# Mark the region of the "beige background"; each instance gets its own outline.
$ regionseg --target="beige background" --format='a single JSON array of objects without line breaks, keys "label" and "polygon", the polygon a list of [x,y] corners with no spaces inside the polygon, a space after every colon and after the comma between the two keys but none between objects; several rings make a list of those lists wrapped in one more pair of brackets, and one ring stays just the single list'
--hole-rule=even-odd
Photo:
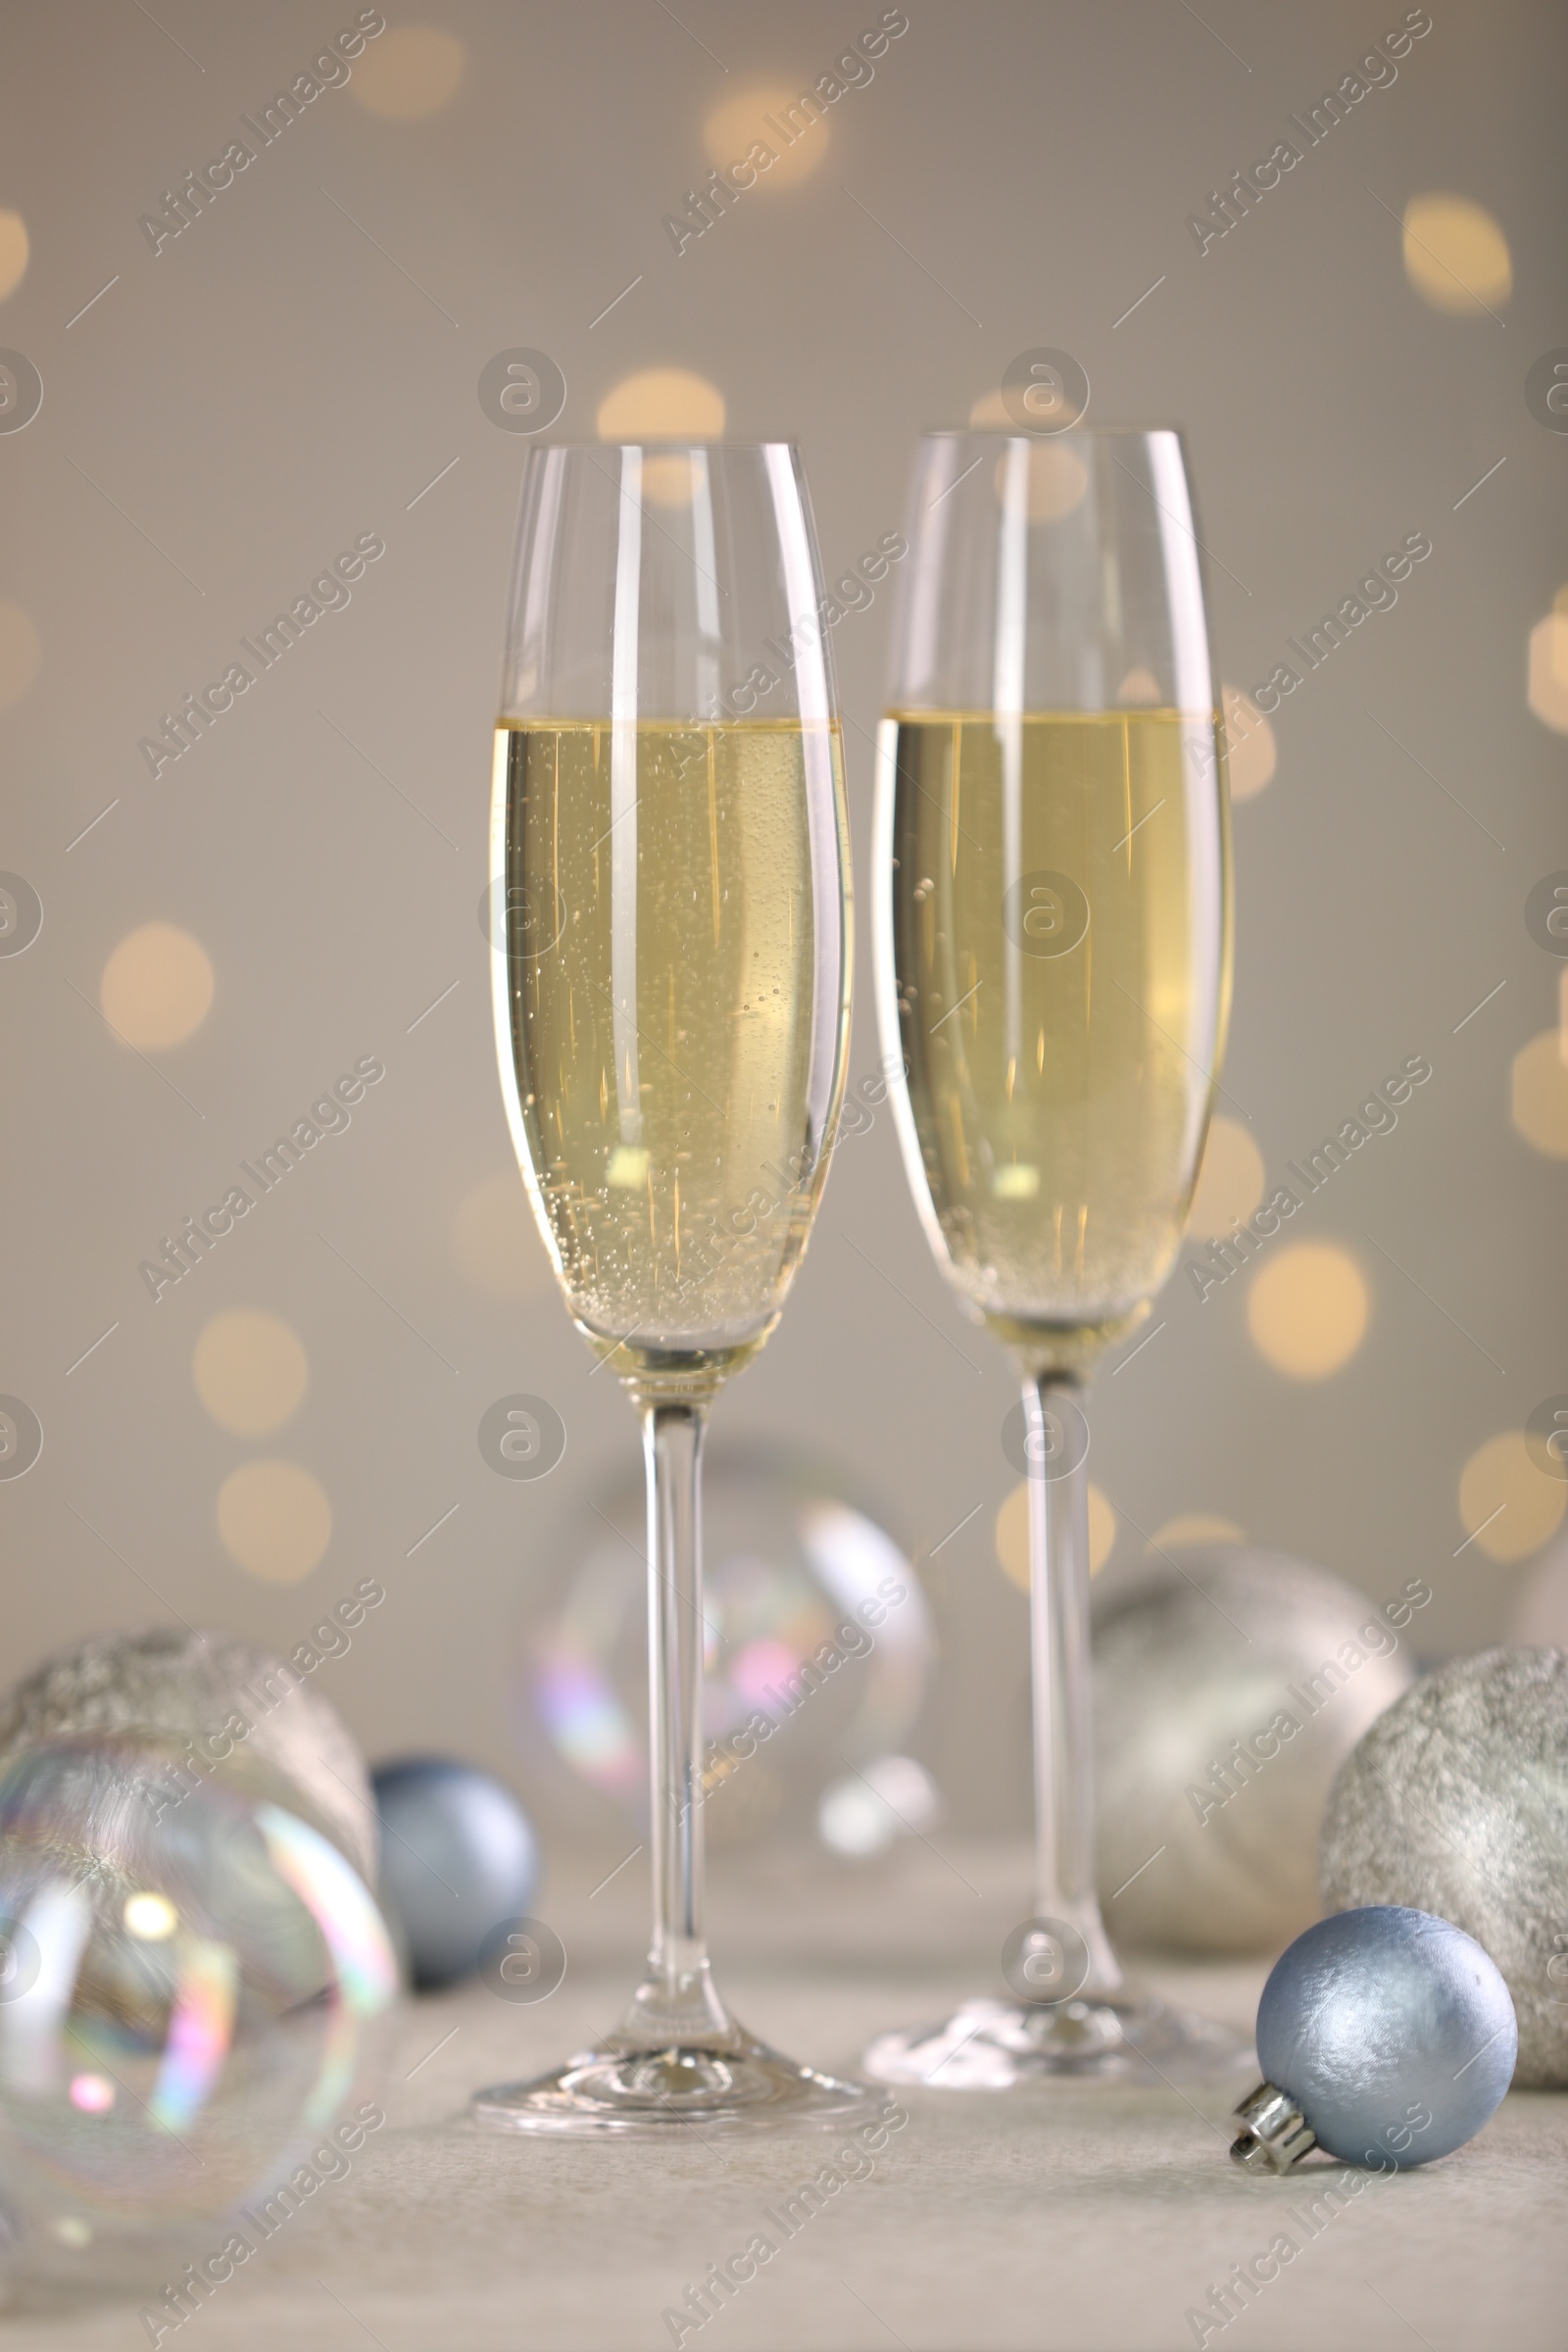
[{"label": "beige background", "polygon": [[[1298,1223],[1360,1266],[1371,1309],[1362,1344],[1330,1378],[1291,1379],[1257,1351],[1240,1280],[1201,1305],[1180,1278],[1159,1305],[1166,1329],[1096,1395],[1094,1470],[1127,1557],[1173,1516],[1207,1513],[1387,1594],[1417,1573],[1437,1589],[1419,1632],[1433,1655],[1497,1639],[1535,1567],[1466,1542],[1458,1483],[1470,1457],[1562,1387],[1561,1161],[1510,1123],[1512,1057],[1556,1023],[1558,965],[1526,936],[1524,897],[1564,852],[1561,735],[1526,707],[1527,643],[1561,584],[1565,441],[1527,413],[1524,373],[1564,327],[1563,18],[1548,6],[1456,7],[1249,219],[1200,258],[1186,217],[1351,67],[1384,20],[1357,8],[929,6],[829,116],[811,171],[757,189],[677,259],[660,222],[705,170],[708,117],[821,74],[875,7],[426,6],[422,44],[400,12],[355,69],[155,258],[137,218],[300,71],[351,7],[102,3],[13,16],[0,194],[31,238],[0,333],[43,373],[42,413],[0,445],[4,681],[1,860],[42,896],[42,935],[0,968],[6,1149],[1,1384],[42,1418],[42,1458],[1,1493],[8,1675],[75,1634],[172,1611],[288,1646],[366,1576],[389,1596],[319,1679],[374,1753],[433,1744],[513,1768],[517,1610],[570,1565],[592,1495],[633,1463],[631,1417],[569,1329],[509,1176],[480,932],[492,706],[521,443],[481,413],[475,383],[496,351],[541,347],[567,378],[561,434],[592,435],[601,400],[645,368],[683,368],[718,389],[731,431],[802,443],[830,573],[899,523],[914,432],[967,416],[1022,349],[1061,344],[1088,368],[1099,419],[1180,422],[1189,436],[1223,675],[1250,685],[1405,532],[1429,533],[1433,557],[1277,714],[1274,780],[1237,810],[1237,1009],[1226,1083],[1271,1171],[1315,1143],[1407,1054],[1430,1056],[1434,1078]],[[840,1460],[915,1552],[983,1505],[936,1563],[943,1673],[918,1740],[960,1826],[1023,1821],[1023,1603],[994,1554],[1009,1369],[961,1320],[926,1254],[885,1118],[844,1148],[807,1264],[776,1341],[722,1403],[719,1430],[812,1445]],[[155,1306],[136,1265],[363,1054],[387,1068],[337,1134]],[[150,778],[137,740],[363,532],[386,554],[185,759]],[[105,1026],[99,994],[117,947],[154,921],[190,933],[212,963],[212,1007],[185,1042],[136,1055]],[[260,1309],[291,1327],[309,1369],[302,1401],[275,1432],[236,1435],[203,1407],[192,1360],[211,1317]],[[268,1583],[236,1563],[216,1523],[224,1481],[272,1458],[306,1471],[330,1504],[330,1544],[303,1582]],[[1406,277],[1398,217],[1412,196],[1448,192],[1486,209],[1511,255],[1511,288],[1460,311],[1436,307]],[[885,595],[835,632],[863,903],[871,758],[892,601]],[[485,1406],[514,1390],[548,1396],[570,1433],[564,1464],[541,1485],[494,1477],[474,1442]],[[876,1064],[863,926],[853,1077]],[[1546,1046],[1536,1082],[1562,1152],[1564,1073]],[[1503,1529],[1561,1501],[1515,1470]],[[289,1528],[320,1507],[296,1480]]]}]

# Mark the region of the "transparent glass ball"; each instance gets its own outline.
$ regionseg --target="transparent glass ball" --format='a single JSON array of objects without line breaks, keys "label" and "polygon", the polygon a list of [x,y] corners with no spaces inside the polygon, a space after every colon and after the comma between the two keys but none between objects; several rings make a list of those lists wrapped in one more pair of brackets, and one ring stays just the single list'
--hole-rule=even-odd
[{"label": "transparent glass ball", "polygon": [[[818,1838],[823,1791],[900,1749],[922,1710],[935,1658],[935,1633],[926,1596],[906,1552],[832,1472],[804,1453],[717,1445],[707,1452],[703,1502],[705,1584],[704,1783],[708,1838],[718,1847],[777,1837]],[[562,1588],[528,1629],[524,1721],[578,1780],[619,1801],[639,1824],[648,1805],[648,1690],[645,1496],[640,1484],[631,1482],[584,1506],[571,1532]],[[837,1853],[856,1850],[828,1837],[822,1841]]]},{"label": "transparent glass ball", "polygon": [[0,2190],[26,2267],[102,2264],[158,2241],[179,2243],[275,2186],[374,2087],[397,1984],[396,1961],[376,1904],[337,1845],[291,1804],[209,1780],[180,1793],[166,1753],[145,1742],[78,1740],[24,1749],[0,1767]]}]

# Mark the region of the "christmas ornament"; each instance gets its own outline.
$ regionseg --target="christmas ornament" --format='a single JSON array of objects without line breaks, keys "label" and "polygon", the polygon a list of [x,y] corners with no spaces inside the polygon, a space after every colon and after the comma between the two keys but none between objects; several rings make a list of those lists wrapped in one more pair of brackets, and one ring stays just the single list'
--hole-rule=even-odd
[{"label": "christmas ornament", "polygon": [[79,1739],[15,1752],[0,1768],[0,2196],[16,2221],[25,2267],[121,2276],[162,2263],[177,2246],[211,2255],[232,2230],[251,2251],[270,2231],[257,2215],[290,2178],[296,2182],[283,2211],[302,2201],[301,2166],[318,2180],[347,2169],[342,2150],[363,2140],[396,1986],[395,1959],[373,1899],[338,1846],[298,1813],[216,1774],[172,1802],[161,1759],[141,1742]]},{"label": "christmas ornament", "polygon": [[382,1766],[372,1776],[382,1830],[380,1892],[403,1935],[413,1983],[421,1990],[438,1988],[470,1974],[478,1966],[486,1936],[501,1923],[529,1914],[540,1875],[535,1834],[514,1796],[496,1778],[460,1762],[438,1758],[408,1758]]},{"label": "christmas ornament", "polygon": [[818,1806],[817,1831],[822,1843],[833,1853],[847,1859],[872,1858],[889,1852],[901,1837],[918,1834],[937,1818],[941,1801],[931,1777],[915,1759],[897,1755],[878,1758],[864,1768],[830,1784]]},{"label": "christmas ornament", "polygon": [[1270,1974],[1259,2004],[1255,2044],[1266,2081],[1235,2111],[1243,2128],[1231,2150],[1234,2160],[1252,2172],[1287,2171],[1315,2144],[1347,2163],[1406,2170],[1449,2153],[1479,2132],[1505,2095],[1513,2071],[1518,2035],[1507,1985],[1483,1947],[1451,1923],[1412,1908],[1377,1905],[1322,1919],[1290,1946]]},{"label": "christmas ornament", "polygon": [[1211,1544],[1182,1547],[1129,1571],[1108,1570],[1094,1585],[1094,1667],[1099,1885],[1114,1941],[1214,1952],[1275,1948],[1319,1914],[1315,1854],[1322,1809],[1337,1768],[1366,1729],[1413,1681],[1409,1628],[1432,1592],[1419,1579],[1400,1584],[1380,1603],[1330,1572],[1255,1546]]},{"label": "christmas ornament", "polygon": [[371,1605],[364,1587],[314,1634],[288,1664],[265,1650],[220,1632],[161,1629],[95,1637],[54,1654],[0,1700],[0,1760],[15,1750],[63,1737],[144,1741],[163,1758],[163,1782],[172,1800],[217,1775],[229,1783],[299,1804],[337,1841],[363,1879],[373,1884],[376,1865],[375,1812],[364,1758],[338,1714],[311,1678],[326,1656],[347,1643],[347,1633]]},{"label": "christmas ornament", "polygon": [[[754,1843],[760,1836],[814,1838],[830,1784],[901,1751],[924,1702],[936,1649],[931,1614],[914,1571],[897,1544],[818,1462],[791,1451],[719,1447],[708,1459],[705,1486],[705,1799],[707,1839],[719,1847]],[[565,1540],[570,1582],[529,1628],[526,1695],[520,1714],[530,1785],[557,1794],[563,1827],[577,1836],[603,1832],[603,1817],[576,1803],[563,1777],[616,1800],[640,1834],[647,1807],[646,1505],[640,1487],[594,1497]],[[849,1812],[829,1806],[830,1825]]]},{"label": "christmas ornament", "polygon": [[1568,2087],[1568,1651],[1501,1648],[1449,1662],[1423,1681],[1371,1729],[1340,1772],[1325,1814],[1321,1858],[1323,1900],[1335,1910],[1371,1902],[1413,1904],[1454,1921],[1489,1951],[1508,1984],[1519,2022],[1519,2087]]}]

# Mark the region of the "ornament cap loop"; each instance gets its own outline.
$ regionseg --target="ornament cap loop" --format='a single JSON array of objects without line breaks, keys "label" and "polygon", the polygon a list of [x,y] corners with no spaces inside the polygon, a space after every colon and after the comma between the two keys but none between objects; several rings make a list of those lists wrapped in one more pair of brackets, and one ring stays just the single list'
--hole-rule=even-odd
[{"label": "ornament cap loop", "polygon": [[1253,2174],[1285,2174],[1317,2144],[1316,2138],[1290,2093],[1265,2081],[1233,2111],[1242,2128],[1230,2150],[1232,2160]]}]

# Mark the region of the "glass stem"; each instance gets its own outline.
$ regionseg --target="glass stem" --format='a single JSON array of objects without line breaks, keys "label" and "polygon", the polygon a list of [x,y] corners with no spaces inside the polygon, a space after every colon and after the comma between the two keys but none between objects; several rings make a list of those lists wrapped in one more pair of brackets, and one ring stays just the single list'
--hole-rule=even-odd
[{"label": "glass stem", "polygon": [[652,2039],[708,2039],[733,2031],[710,1978],[704,1929],[703,1719],[704,1631],[701,1537],[701,1458],[709,1404],[706,1399],[644,1400],[642,1413],[648,1487],[648,1520],[651,1812],[654,1916],[648,1973],[627,2022]]},{"label": "glass stem", "polygon": [[[1089,1974],[1083,1991],[1088,1995],[1114,1993],[1123,1982],[1100,1914],[1096,1883],[1086,1454],[1056,1476],[1035,1471],[1029,1478],[1032,1651],[1036,1811],[1036,1914],[1076,1927],[1089,1948]],[[1063,1433],[1082,1426],[1077,1386],[1047,1373],[1025,1379],[1023,1395],[1028,1460],[1044,1469],[1061,1452]]]}]

